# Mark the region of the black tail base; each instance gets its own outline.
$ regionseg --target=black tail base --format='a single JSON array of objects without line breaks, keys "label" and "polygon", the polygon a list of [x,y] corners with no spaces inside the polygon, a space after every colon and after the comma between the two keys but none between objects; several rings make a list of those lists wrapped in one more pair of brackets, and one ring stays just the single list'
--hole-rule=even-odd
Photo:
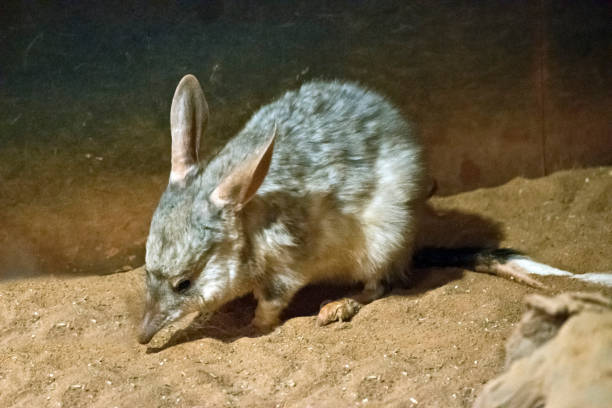
[{"label": "black tail base", "polygon": [[495,263],[503,264],[512,258],[522,257],[524,254],[518,251],[507,248],[492,248],[472,247],[452,248],[430,247],[424,247],[413,254],[413,268],[419,268],[442,267],[459,267],[471,270],[475,270],[477,266],[490,266]]}]

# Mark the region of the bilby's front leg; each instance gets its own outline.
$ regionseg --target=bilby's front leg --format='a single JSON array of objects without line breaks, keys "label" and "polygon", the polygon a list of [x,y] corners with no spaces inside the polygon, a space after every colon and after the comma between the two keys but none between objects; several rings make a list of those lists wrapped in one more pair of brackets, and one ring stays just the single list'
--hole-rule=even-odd
[{"label": "bilby's front leg", "polygon": [[291,300],[296,292],[301,288],[302,284],[295,282],[287,282],[276,279],[272,279],[271,281],[255,288],[254,295],[258,302],[255,312],[255,315],[250,325],[260,332],[269,332],[280,324],[280,316]]},{"label": "bilby's front leg", "polygon": [[265,333],[270,331],[280,324],[280,315],[287,305],[288,303],[281,299],[267,300],[259,297],[254,317],[251,324],[257,331]]}]

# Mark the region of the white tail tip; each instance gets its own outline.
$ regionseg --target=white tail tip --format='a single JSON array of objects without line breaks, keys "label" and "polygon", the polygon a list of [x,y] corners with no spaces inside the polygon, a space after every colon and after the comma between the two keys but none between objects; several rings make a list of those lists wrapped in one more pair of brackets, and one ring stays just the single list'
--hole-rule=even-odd
[{"label": "white tail tip", "polygon": [[549,266],[532,260],[528,258],[521,257],[512,259],[510,261],[524,270],[528,273],[533,275],[548,276],[562,276],[590,283],[612,287],[612,273],[594,273],[576,274]]}]

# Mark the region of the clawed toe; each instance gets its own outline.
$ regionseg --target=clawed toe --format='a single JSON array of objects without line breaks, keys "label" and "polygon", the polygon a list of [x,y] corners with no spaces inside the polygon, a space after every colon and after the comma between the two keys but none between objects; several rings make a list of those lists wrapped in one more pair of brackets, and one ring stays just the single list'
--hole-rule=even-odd
[{"label": "clawed toe", "polygon": [[337,301],[327,302],[323,302],[323,303],[317,318],[317,323],[320,327],[336,321],[348,321],[358,312],[362,305],[353,299],[346,298]]}]

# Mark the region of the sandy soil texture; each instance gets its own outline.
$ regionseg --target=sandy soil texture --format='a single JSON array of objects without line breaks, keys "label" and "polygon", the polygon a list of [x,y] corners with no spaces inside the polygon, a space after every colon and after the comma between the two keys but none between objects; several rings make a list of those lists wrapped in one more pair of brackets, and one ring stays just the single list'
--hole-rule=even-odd
[{"label": "sandy soil texture", "polygon": [[[9,407],[237,407],[262,406],[295,407],[381,406],[396,407],[469,407],[484,383],[501,371],[504,359],[503,345],[523,310],[521,298],[534,290],[510,281],[457,269],[416,271],[412,288],[392,290],[387,296],[364,307],[352,321],[319,328],[314,321],[321,300],[346,293],[347,288],[311,287],[298,294],[281,327],[266,336],[246,337],[240,331],[253,314],[254,300],[246,297],[228,305],[207,323],[190,316],[160,333],[148,348],[135,341],[135,328],[142,309],[143,278],[141,269],[112,275],[70,278],[49,276],[0,282],[0,406]],[[561,172],[538,180],[516,179],[500,187],[480,190],[449,197],[432,199],[432,216],[423,227],[423,243],[449,245],[473,244],[511,246],[527,252],[537,259],[574,272],[612,272],[612,167]],[[559,278],[546,278],[553,291],[597,289]]]}]

